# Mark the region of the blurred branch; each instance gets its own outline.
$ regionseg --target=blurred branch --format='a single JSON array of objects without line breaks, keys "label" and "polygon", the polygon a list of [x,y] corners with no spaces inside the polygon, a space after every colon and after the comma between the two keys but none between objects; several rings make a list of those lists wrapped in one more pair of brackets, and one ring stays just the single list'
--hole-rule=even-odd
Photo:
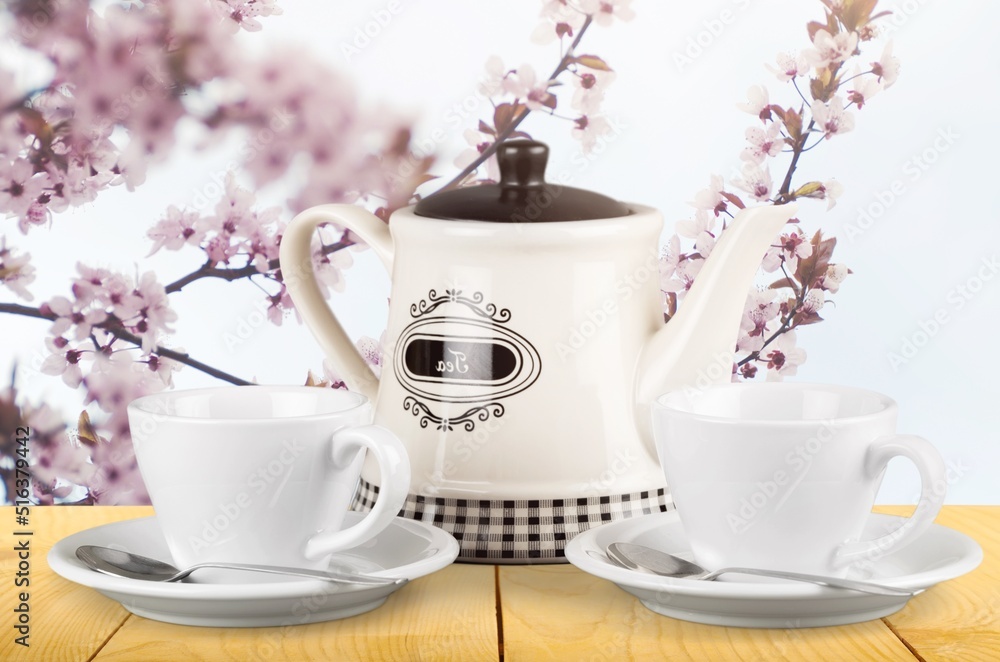
[{"label": "blurred branch", "polygon": [[[188,284],[204,278],[216,278],[228,281],[233,281],[258,275],[267,272],[260,272],[252,263],[240,268],[222,268],[214,267],[211,263],[207,263],[198,269],[165,286],[165,292],[169,294],[180,291]],[[342,238],[339,242],[323,246],[322,251],[323,255],[328,255],[355,244],[352,240]],[[280,265],[278,258],[268,262],[268,271],[279,269]]]}]

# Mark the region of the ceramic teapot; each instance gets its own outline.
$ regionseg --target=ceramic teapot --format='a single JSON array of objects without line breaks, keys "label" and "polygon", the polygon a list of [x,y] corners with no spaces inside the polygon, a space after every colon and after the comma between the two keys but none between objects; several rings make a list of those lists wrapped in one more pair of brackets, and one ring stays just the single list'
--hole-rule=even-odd
[{"label": "ceramic teapot", "polygon": [[[674,317],[665,326],[658,268],[662,214],[647,206],[623,203],[596,193],[545,182],[548,147],[535,141],[509,141],[499,147],[500,183],[439,192],[392,214],[389,225],[356,205],[320,205],[298,214],[287,228],[279,248],[283,279],[298,311],[347,385],[375,401],[375,422],[393,430],[406,445],[412,469],[411,491],[401,516],[430,521],[454,534],[461,544],[460,560],[496,563],[561,562],[566,541],[592,525],[668,509],[671,503],[652,441],[649,405],[658,395],[675,388],[729,381],[739,324],[749,288],[766,249],[795,211],[793,204],[741,210],[720,239]],[[380,379],[376,379],[324,301],[312,271],[311,238],[317,226],[328,223],[349,229],[370,246],[391,275],[391,296]],[[378,469],[366,465],[353,508],[368,510],[378,495]]]}]

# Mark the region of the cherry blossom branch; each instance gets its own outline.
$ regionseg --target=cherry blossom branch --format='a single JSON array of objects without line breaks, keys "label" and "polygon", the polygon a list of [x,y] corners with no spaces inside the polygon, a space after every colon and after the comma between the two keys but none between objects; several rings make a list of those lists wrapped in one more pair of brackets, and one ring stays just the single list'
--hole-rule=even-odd
[{"label": "cherry blossom branch", "polygon": [[794,147],[791,161],[778,193],[775,204],[785,204],[791,201],[789,195],[791,188],[792,179],[796,170],[799,159],[805,150],[804,147],[808,137],[815,126],[815,119],[811,119],[807,129],[802,134]]},{"label": "cherry blossom branch", "polygon": [[[159,356],[173,360],[193,368],[218,379],[237,385],[250,385],[250,382],[203,363],[186,354],[157,345],[152,351]],[[0,303],[0,313],[5,313],[52,321],[58,318],[54,313],[43,311],[42,309],[13,303]],[[117,326],[112,321],[93,325],[103,329],[116,338],[130,343],[138,347],[142,346],[141,338]]]},{"label": "cherry blossom branch", "polygon": [[[205,278],[217,278],[230,282],[266,273],[258,270],[254,264],[249,264],[243,267],[235,268],[221,268],[212,266],[212,263],[205,263],[202,267],[184,276],[165,286],[165,292],[169,294],[181,291],[184,287],[198,280]],[[328,255],[355,244],[352,240],[343,238],[334,244],[323,245],[322,255]],[[273,271],[280,267],[278,258],[268,261],[268,271]]]},{"label": "cherry blossom branch", "polygon": [[[439,190],[447,190],[455,187],[490,158],[504,141],[512,135],[520,124],[532,111],[526,106],[522,106],[521,110],[497,136],[495,140],[475,159]],[[587,16],[568,49],[549,77],[550,81],[555,79],[566,70],[573,61],[575,51],[585,33],[593,20],[591,14]]]},{"label": "cherry blossom branch", "polygon": [[763,351],[780,336],[794,329],[796,325],[791,322],[804,303],[807,288],[803,287],[801,294],[796,293],[796,303],[790,308],[788,313],[777,330],[765,339],[760,349],[752,352],[742,359],[737,364],[737,368],[741,367],[746,364],[759,359]]}]

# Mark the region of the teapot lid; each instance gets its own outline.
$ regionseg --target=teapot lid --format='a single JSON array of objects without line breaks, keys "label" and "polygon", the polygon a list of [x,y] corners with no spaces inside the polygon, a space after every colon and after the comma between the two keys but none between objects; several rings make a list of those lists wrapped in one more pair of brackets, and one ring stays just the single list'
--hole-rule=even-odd
[{"label": "teapot lid", "polygon": [[543,179],[550,149],[545,143],[531,140],[504,141],[497,150],[500,173],[500,183],[460,188],[438,192],[423,199],[417,204],[414,211],[416,215],[438,219],[512,223],[559,222],[615,218],[630,215],[630,210],[622,203],[596,192],[548,183]]}]

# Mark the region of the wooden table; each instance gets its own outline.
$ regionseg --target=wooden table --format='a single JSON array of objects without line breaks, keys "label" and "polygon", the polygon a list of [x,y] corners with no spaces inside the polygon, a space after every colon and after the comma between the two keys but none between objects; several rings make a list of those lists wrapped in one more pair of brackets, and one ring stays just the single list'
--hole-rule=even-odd
[{"label": "wooden table", "polygon": [[[48,549],[63,536],[100,524],[152,514],[149,507],[32,507],[31,606],[30,649],[15,644],[16,575],[18,560],[13,535],[15,513],[11,507],[0,508],[0,574],[3,584],[0,605],[0,660],[233,660],[282,659],[305,660],[656,660],[1000,660],[1000,506],[951,506],[944,509],[937,521],[974,536],[985,549],[985,562],[973,573],[936,587],[913,599],[904,610],[881,620],[847,626],[798,630],[757,630],[706,626],[674,620],[648,611],[636,599],[613,585],[568,566],[500,567],[457,564],[407,585],[374,612],[343,620],[291,628],[221,629],[169,625],[129,614],[120,604],[53,574],[44,560]],[[879,508],[880,512],[904,513],[908,508]]]}]

